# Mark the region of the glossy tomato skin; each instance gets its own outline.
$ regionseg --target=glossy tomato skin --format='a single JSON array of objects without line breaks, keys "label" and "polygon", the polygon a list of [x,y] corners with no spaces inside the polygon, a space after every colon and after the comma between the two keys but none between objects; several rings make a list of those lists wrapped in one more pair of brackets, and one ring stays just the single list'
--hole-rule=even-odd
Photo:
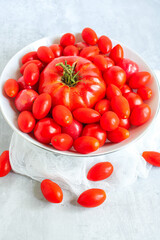
[{"label": "glossy tomato skin", "polygon": [[99,141],[100,145],[99,147],[103,146],[105,143],[107,136],[106,131],[105,131],[101,128],[99,124],[90,124],[86,125],[83,129],[82,136],[90,136],[95,138]]},{"label": "glossy tomato skin", "polygon": [[62,133],[65,133],[71,136],[73,140],[78,139],[76,138],[80,137],[81,133],[82,133],[83,125],[79,122],[77,120],[73,119],[72,123],[68,126],[66,127],[62,127]]},{"label": "glossy tomato skin", "polygon": [[27,85],[24,80],[24,77],[22,76],[17,80],[18,86],[19,84],[19,89],[20,91],[24,89],[31,89],[37,91],[38,89],[38,83],[32,86],[31,85]]},{"label": "glossy tomato skin", "polygon": [[85,154],[87,154],[95,151],[99,148],[100,144],[98,140],[96,138],[89,136],[82,136],[80,137],[75,140],[73,145],[75,150],[80,153]]},{"label": "glossy tomato skin", "polygon": [[53,118],[55,121],[56,122],[60,125],[64,127],[66,127],[70,125],[72,123],[73,119],[72,114],[68,108],[62,105],[58,105],[54,107],[52,111],[52,114]]},{"label": "glossy tomato skin", "polygon": [[102,116],[104,113],[105,112],[111,110],[111,105],[110,101],[106,99],[101,99],[103,100],[98,101],[95,106],[95,110],[101,114]]},{"label": "glossy tomato skin", "polygon": [[109,162],[100,162],[96,164],[88,171],[87,178],[88,180],[93,181],[99,181],[103,180],[107,178],[112,175],[113,169],[113,165]]},{"label": "glossy tomato skin", "polygon": [[137,106],[133,108],[130,118],[130,120],[131,124],[135,126],[139,126],[147,122],[149,119],[151,115],[151,110],[149,106],[149,105],[143,103],[143,104]]},{"label": "glossy tomato skin", "polygon": [[107,85],[108,84],[113,84],[120,88],[121,87],[125,84],[126,80],[126,74],[124,70],[118,66],[113,66],[103,73],[103,77]]},{"label": "glossy tomato skin", "polygon": [[18,125],[20,130],[25,133],[29,133],[30,132],[34,129],[35,125],[36,122],[34,117],[32,113],[28,111],[24,111],[20,113],[18,117]]},{"label": "glossy tomato skin", "polygon": [[9,151],[4,151],[0,156],[0,177],[4,177],[5,176],[11,171],[11,167],[9,159]]},{"label": "glossy tomato skin", "polygon": [[23,111],[27,110],[30,111],[32,110],[32,106],[35,99],[37,98],[38,94],[37,92],[31,89],[23,89],[25,90],[21,90],[18,94],[15,99],[15,105],[18,111]]},{"label": "glossy tomato skin", "polygon": [[137,72],[135,73],[130,77],[129,82],[129,86],[134,89],[138,89],[139,88],[146,85],[150,80],[151,78],[151,74],[148,72]]},{"label": "glossy tomato skin", "polygon": [[88,124],[90,123],[94,123],[99,121],[101,116],[100,113],[99,114],[96,110],[89,108],[77,108],[77,109],[73,111],[73,115],[75,119],[82,123]]},{"label": "glossy tomato skin", "polygon": [[135,106],[141,105],[143,102],[142,98],[137,94],[133,92],[131,92],[126,94],[123,96],[127,99],[130,106],[131,111]]},{"label": "glossy tomato skin", "polygon": [[113,98],[111,97],[117,96],[121,96],[122,95],[121,91],[117,86],[113,84],[109,84],[107,88],[106,89],[106,95],[107,99],[111,100]]},{"label": "glossy tomato skin", "polygon": [[114,143],[118,143],[122,141],[123,141],[129,137],[129,135],[130,135],[128,130],[124,128],[120,127],[116,128],[115,130],[108,132],[108,140]]},{"label": "glossy tomato skin", "polygon": [[101,71],[105,71],[108,67],[108,62],[106,58],[102,55],[97,55],[93,58],[93,62],[100,70]]},{"label": "glossy tomato skin", "polygon": [[60,40],[60,45],[63,47],[70,45],[74,45],[75,41],[75,36],[71,33],[67,33],[63,35]]},{"label": "glossy tomato skin", "polygon": [[32,63],[36,64],[40,72],[42,70],[43,66],[42,62],[39,60],[29,60],[31,61],[27,61],[26,63],[21,66],[20,71],[22,75],[24,72],[24,70],[26,67],[27,66],[31,63]]},{"label": "glossy tomato skin", "polygon": [[118,127],[119,123],[119,119],[116,113],[111,111],[107,111],[109,112],[105,112],[102,116],[100,120],[100,126],[101,126],[103,130],[108,131],[112,131]]},{"label": "glossy tomato skin", "polygon": [[120,127],[124,128],[128,130],[130,127],[130,123],[129,118],[124,119],[120,118],[122,119],[119,119],[119,127]]},{"label": "glossy tomato skin", "polygon": [[116,96],[112,98],[111,101],[111,106],[113,110],[118,116],[120,118],[128,118],[130,115],[130,107],[128,102],[126,98],[122,96]]},{"label": "glossy tomato skin", "polygon": [[46,46],[42,46],[38,48],[37,53],[38,57],[42,62],[47,63],[51,62],[55,57],[51,49],[52,48],[50,48]]},{"label": "glossy tomato skin", "polygon": [[105,55],[103,55],[104,57],[107,61],[108,68],[109,68],[115,65],[114,61],[109,57]]},{"label": "glossy tomato skin", "polygon": [[5,82],[4,86],[4,90],[7,95],[8,96],[12,98],[17,96],[19,90],[19,86],[16,80],[14,79],[9,79]]},{"label": "glossy tomato skin", "polygon": [[56,124],[52,118],[46,118],[39,120],[36,124],[34,130],[34,135],[37,140],[42,143],[49,144],[51,141],[52,137],[56,134],[62,133],[61,132],[61,128],[57,123]]},{"label": "glossy tomato skin", "polygon": [[116,63],[120,61],[122,58],[123,60],[124,52],[122,46],[119,44],[117,44],[117,45],[113,47],[110,53],[109,57]]},{"label": "glossy tomato skin", "polygon": [[24,64],[29,61],[38,59],[37,52],[35,51],[31,51],[33,52],[30,52],[24,55],[21,60],[22,64]]},{"label": "glossy tomato skin", "polygon": [[66,56],[78,56],[79,55],[79,51],[77,47],[73,45],[70,45],[66,46],[63,50],[63,55]]},{"label": "glossy tomato skin", "polygon": [[48,179],[46,179],[41,182],[41,189],[42,193],[46,200],[52,203],[61,203],[63,199],[63,194],[62,190],[59,185],[52,181]]},{"label": "glossy tomato skin", "polygon": [[131,88],[126,84],[125,84],[120,88],[122,95],[125,95],[127,93],[132,92]]},{"label": "glossy tomato skin", "polygon": [[111,51],[112,47],[112,43],[110,39],[106,36],[102,35],[98,40],[98,46],[100,50],[102,53],[107,54]]},{"label": "glossy tomato skin", "polygon": [[58,57],[62,56],[63,48],[61,45],[57,44],[52,44],[50,47],[50,48],[52,51],[56,59],[57,56]]},{"label": "glossy tomato skin", "polygon": [[144,87],[140,87],[137,92],[140,97],[144,100],[146,100],[150,99],[152,95],[152,91],[149,87],[145,86]]},{"label": "glossy tomato skin", "polygon": [[97,43],[98,39],[96,32],[92,29],[90,28],[84,28],[82,32],[82,37],[85,42],[90,45],[95,45]]},{"label": "glossy tomato skin", "polygon": [[135,73],[139,71],[139,68],[137,64],[129,59],[124,58],[120,60],[117,64],[119,66],[126,72],[126,75],[127,79],[134,73]]},{"label": "glossy tomato skin", "polygon": [[66,151],[70,149],[71,148],[73,144],[73,140],[71,136],[65,133],[59,133],[61,134],[57,134],[52,137],[51,142],[54,148],[56,148],[58,150],[62,151]]},{"label": "glossy tomato skin", "polygon": [[95,56],[99,54],[99,48],[96,46],[89,46],[87,47],[81,50],[83,51],[80,52],[80,56],[87,59],[91,61],[93,60]]},{"label": "glossy tomato skin", "polygon": [[152,165],[158,167],[160,167],[160,153],[159,152],[151,151],[144,151],[142,155],[145,160]]},{"label": "glossy tomato skin", "polygon": [[89,208],[96,207],[102,204],[106,199],[106,194],[104,190],[96,188],[92,188],[94,189],[89,189],[83,192],[79,197],[77,201],[81,206]]},{"label": "glossy tomato skin", "polygon": [[84,42],[79,42],[74,45],[78,48],[79,52],[84,48],[89,46],[88,45],[88,44]]},{"label": "glossy tomato skin", "polygon": [[24,80],[27,85],[31,85],[31,86],[35,85],[38,81],[39,80],[39,76],[40,72],[39,74],[39,69],[36,64],[32,63],[31,63],[27,65],[24,70],[24,74],[23,77],[24,75]]},{"label": "glossy tomato skin", "polygon": [[32,112],[35,118],[38,119],[38,120],[43,118],[46,117],[50,110],[52,105],[52,101],[51,96],[47,93],[43,93],[39,95],[35,100],[32,107]]}]

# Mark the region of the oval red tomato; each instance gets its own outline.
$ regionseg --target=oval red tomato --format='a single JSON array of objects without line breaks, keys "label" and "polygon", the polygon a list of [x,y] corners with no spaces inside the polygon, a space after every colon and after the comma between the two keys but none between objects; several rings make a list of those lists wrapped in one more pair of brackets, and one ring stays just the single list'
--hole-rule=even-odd
[{"label": "oval red tomato", "polygon": [[59,185],[52,181],[48,179],[46,179],[41,182],[41,189],[42,193],[46,200],[52,203],[58,203],[62,202],[63,198],[63,194],[62,190]]},{"label": "oval red tomato", "polygon": [[129,137],[129,135],[130,135],[128,130],[124,128],[120,127],[116,128],[115,130],[108,132],[108,140],[114,143],[118,143],[122,141],[123,141]]},{"label": "oval red tomato", "polygon": [[105,71],[108,67],[108,62],[106,58],[102,55],[96,55],[95,57],[94,55],[93,62],[101,71]]},{"label": "oval red tomato", "polygon": [[9,159],[9,151],[4,151],[0,156],[0,177],[4,177],[5,176],[11,171],[11,167]]},{"label": "oval red tomato", "polygon": [[90,45],[95,45],[97,43],[98,39],[96,32],[92,29],[90,28],[84,28],[82,32],[82,37],[85,42]]},{"label": "oval red tomato", "polygon": [[146,100],[150,99],[152,95],[152,91],[149,87],[145,86],[144,87],[140,87],[137,92],[140,97],[144,100]]},{"label": "oval red tomato", "polygon": [[115,63],[119,62],[122,58],[123,60],[124,52],[122,46],[119,44],[116,45],[116,46],[112,48],[109,56]]},{"label": "oval red tomato", "polygon": [[101,99],[103,100],[98,101],[95,106],[95,110],[101,114],[102,116],[104,112],[111,110],[111,106],[110,101],[106,99]]},{"label": "oval red tomato", "polygon": [[145,160],[149,163],[153,165],[153,166],[160,167],[160,153],[159,152],[151,151],[144,151],[142,155]]},{"label": "oval red tomato", "polygon": [[27,66],[31,63],[32,63],[36,64],[40,72],[42,70],[43,66],[42,62],[39,60],[29,60],[31,61],[27,61],[26,63],[21,66],[20,71],[22,75],[24,72],[24,70],[26,67]]},{"label": "oval red tomato", "polygon": [[112,175],[113,169],[113,165],[109,162],[100,162],[96,164],[88,171],[87,178],[88,180],[93,181],[99,181],[103,180],[107,178]]},{"label": "oval red tomato", "polygon": [[61,56],[63,51],[63,47],[61,45],[57,44],[52,44],[50,47],[50,48],[52,51],[55,57],[60,57]]},{"label": "oval red tomato", "polygon": [[88,45],[88,44],[84,42],[79,42],[74,45],[78,48],[79,52],[84,48],[89,46]]},{"label": "oval red tomato", "polygon": [[135,73],[139,71],[139,67],[138,66],[135,62],[130,60],[131,59],[128,59],[124,58],[120,60],[117,64],[117,65],[123,69],[126,73],[127,80],[133,73]]},{"label": "oval red tomato", "polygon": [[102,35],[98,40],[98,46],[100,50],[102,53],[107,54],[111,51],[112,47],[112,43],[110,39],[106,36]]},{"label": "oval red tomato", "polygon": [[117,86],[113,84],[109,84],[107,88],[106,89],[106,95],[107,99],[111,100],[113,98],[111,97],[117,96],[121,96],[122,95],[121,91]]},{"label": "oval red tomato", "polygon": [[90,123],[94,123],[99,121],[101,116],[100,113],[99,114],[96,110],[89,108],[77,108],[77,109],[73,111],[73,115],[75,119],[82,123],[86,123],[84,124]]},{"label": "oval red tomato", "polygon": [[22,57],[22,61],[21,59],[22,64],[24,64],[29,61],[33,60],[37,60],[38,59],[37,52],[35,51],[31,51],[33,52],[30,52],[26,54]]},{"label": "oval red tomato", "polygon": [[19,90],[19,86],[16,80],[14,79],[9,79],[5,82],[4,86],[4,90],[7,95],[7,96],[12,97],[12,98],[17,96]]},{"label": "oval red tomato", "polygon": [[15,99],[15,105],[18,111],[23,111],[27,110],[30,111],[32,110],[32,106],[35,99],[37,98],[38,94],[37,92],[31,89],[23,89],[25,90],[21,90],[18,94]]},{"label": "oval red tomato", "polygon": [[122,95],[125,95],[127,93],[132,92],[131,88],[126,84],[125,84],[120,88]]},{"label": "oval red tomato", "polygon": [[34,129],[36,121],[31,112],[27,111],[24,111],[20,113],[18,117],[18,125],[21,131],[27,133],[31,132]]},{"label": "oval red tomato", "polygon": [[139,105],[133,108],[130,118],[130,120],[131,124],[135,126],[139,126],[143,124],[148,121],[151,115],[151,110],[149,106],[150,105],[144,104],[140,104],[142,105]]},{"label": "oval red tomato", "polygon": [[120,118],[128,118],[130,115],[130,107],[128,102],[126,98],[122,96],[116,96],[112,98],[111,101],[111,106],[113,110],[118,116]]},{"label": "oval red tomato", "polygon": [[67,33],[63,35],[60,40],[60,45],[64,47],[70,45],[74,45],[75,41],[75,36],[71,33]]},{"label": "oval red tomato", "polygon": [[111,111],[106,111],[108,112],[105,112],[102,116],[100,120],[100,125],[102,128],[103,129],[106,131],[112,131],[118,127],[119,123],[119,119],[116,113]]},{"label": "oval red tomato", "polygon": [[125,84],[126,80],[126,75],[125,71],[121,68],[117,66],[113,66],[103,73],[103,77],[106,83],[109,84],[113,84],[117,86],[117,87],[121,87]]},{"label": "oval red tomato", "polygon": [[46,117],[49,112],[51,108],[52,102],[51,96],[47,93],[43,93],[39,95],[35,100],[32,107],[32,111],[35,118],[38,119],[38,120],[43,118]]},{"label": "oval red tomato", "polygon": [[70,45],[66,46],[63,50],[63,55],[66,56],[78,56],[79,55],[79,51],[77,47],[73,45]]},{"label": "oval red tomato", "polygon": [[85,154],[87,154],[95,151],[99,148],[100,144],[98,140],[96,138],[89,136],[82,136],[80,137],[75,140],[73,145],[75,150],[80,153]]},{"label": "oval red tomato", "polygon": [[73,139],[74,140],[78,138],[78,136],[79,138],[82,132],[83,126],[80,122],[76,121],[78,120],[73,119],[72,123],[68,126],[66,127],[62,127],[62,132],[70,135]]},{"label": "oval red tomato", "polygon": [[71,136],[65,133],[59,133],[61,134],[57,134],[52,137],[51,142],[54,148],[56,148],[58,150],[62,151],[66,151],[70,149],[71,148],[73,144],[73,140]]},{"label": "oval red tomato", "polygon": [[143,101],[139,95],[133,92],[129,92],[131,93],[128,93],[124,95],[126,99],[127,99],[130,106],[131,111],[135,106],[141,105],[143,102]]},{"label": "oval red tomato", "polygon": [[83,48],[80,53],[80,56],[87,59],[91,61],[93,60],[95,56],[99,54],[99,48],[96,46],[89,46],[84,48]]},{"label": "oval red tomato", "polygon": [[130,123],[129,118],[125,118],[127,119],[119,119],[119,127],[126,128],[128,130],[130,127]]},{"label": "oval red tomato", "polygon": [[53,118],[55,121],[56,122],[60,125],[64,127],[68,126],[72,123],[73,119],[72,114],[68,108],[62,105],[58,105],[54,107],[52,111],[52,114]]},{"label": "oval red tomato", "polygon": [[46,46],[42,46],[38,48],[37,53],[38,57],[42,62],[47,63],[51,62],[55,57],[51,49],[52,48],[50,48]]},{"label": "oval red tomato", "polygon": [[136,89],[146,85],[150,80],[151,78],[151,74],[148,72],[137,72],[133,74],[132,75],[129,80],[129,86],[134,89]]},{"label": "oval red tomato", "polygon": [[39,76],[40,72],[39,74],[39,69],[37,65],[33,63],[31,63],[27,65],[24,70],[24,74],[23,77],[24,75],[24,80],[27,85],[31,85],[31,86],[35,85],[38,81],[39,80]]}]

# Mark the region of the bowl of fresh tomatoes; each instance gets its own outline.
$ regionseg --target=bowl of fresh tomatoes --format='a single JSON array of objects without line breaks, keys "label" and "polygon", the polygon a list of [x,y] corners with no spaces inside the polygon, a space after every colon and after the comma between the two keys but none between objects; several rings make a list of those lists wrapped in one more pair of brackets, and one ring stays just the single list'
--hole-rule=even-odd
[{"label": "bowl of fresh tomatoes", "polygon": [[60,36],[43,38],[28,45],[15,54],[7,64],[1,75],[0,86],[0,104],[2,113],[5,119],[14,131],[33,144],[51,152],[61,154],[73,156],[96,156],[109,153],[120,150],[141,137],[149,128],[153,123],[156,117],[159,106],[159,86],[158,81],[153,71],[141,57],[136,52],[117,41],[109,38],[105,35],[98,37],[94,30],[86,28],[80,33],[75,34],[67,33]]}]

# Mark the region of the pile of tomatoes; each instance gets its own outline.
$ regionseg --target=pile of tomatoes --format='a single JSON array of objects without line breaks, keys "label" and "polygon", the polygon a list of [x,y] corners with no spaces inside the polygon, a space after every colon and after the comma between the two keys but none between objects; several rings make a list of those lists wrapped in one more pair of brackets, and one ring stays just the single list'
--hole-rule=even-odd
[{"label": "pile of tomatoes", "polygon": [[30,52],[24,55],[21,60],[22,64],[19,71],[22,75],[17,81],[14,79],[9,79],[5,82],[4,87],[5,92],[9,97],[14,98],[15,106],[20,113],[18,117],[18,123],[19,129],[25,133],[33,134],[38,141],[45,144],[52,144],[54,148],[63,151],[69,150],[72,146],[79,153],[86,154],[95,151],[105,144],[106,140],[114,143],[118,143],[128,138],[130,125],[139,126],[150,120],[151,110],[149,106],[146,102],[152,95],[152,90],[147,85],[151,78],[150,72],[140,72],[137,64],[131,60],[124,58],[123,47],[119,44],[113,47],[110,39],[105,35],[98,37],[94,30],[90,28],[85,28],[82,32],[82,37],[84,41],[75,43],[75,37],[72,33],[67,33],[62,36],[60,40],[60,44],[54,44],[48,47],[44,46],[39,47],[36,51]]}]

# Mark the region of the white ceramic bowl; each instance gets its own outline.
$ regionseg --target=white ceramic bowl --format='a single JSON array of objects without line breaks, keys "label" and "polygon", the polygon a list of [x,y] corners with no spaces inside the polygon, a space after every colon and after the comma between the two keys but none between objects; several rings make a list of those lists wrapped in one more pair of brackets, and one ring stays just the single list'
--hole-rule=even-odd
[{"label": "white ceramic bowl", "polygon": [[[46,150],[51,151],[54,153],[77,156],[82,156],[82,154],[77,153],[72,149],[69,151],[59,151],[55,149],[51,146],[45,145],[39,142],[31,136],[20,131],[18,127],[17,120],[18,113],[14,106],[13,100],[8,99],[4,93],[3,88],[4,83],[7,79],[12,78],[18,79],[20,76],[19,69],[21,65],[20,61],[23,55],[30,51],[36,51],[39,46],[49,46],[54,43],[58,43],[60,38],[56,37],[46,37],[32,43],[25,47],[13,56],[4,69],[1,75],[0,84],[0,105],[2,113],[4,117],[13,130],[15,131],[28,141]],[[130,137],[124,141],[120,143],[115,144],[109,142],[95,152],[85,155],[86,156],[95,156],[105,154],[119,150],[127,146],[131,143],[140,138],[148,129],[152,125],[153,121],[156,117],[158,111],[159,105],[159,86],[158,81],[154,73],[151,69],[137,53],[120,43],[124,50],[124,54],[125,58],[128,58],[134,61],[139,65],[140,71],[148,71],[152,75],[152,79],[148,85],[153,90],[153,95],[151,99],[147,101],[151,108],[152,112],[150,120],[142,126],[136,127],[131,128],[130,133]],[[76,40],[78,41],[82,40],[80,34],[76,34]],[[113,46],[119,43],[119,42],[112,39]]]}]

